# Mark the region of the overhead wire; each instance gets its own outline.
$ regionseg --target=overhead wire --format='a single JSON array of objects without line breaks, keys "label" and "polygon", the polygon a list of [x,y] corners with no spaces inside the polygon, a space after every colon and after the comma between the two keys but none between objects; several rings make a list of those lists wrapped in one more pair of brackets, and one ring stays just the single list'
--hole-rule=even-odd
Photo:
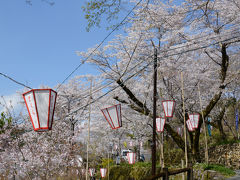
[{"label": "overhead wire", "polygon": [[[105,88],[108,87],[116,81],[112,81],[114,82],[110,82],[105,85],[104,85],[97,87],[94,91],[93,89],[93,94],[95,94],[95,93],[100,91]],[[173,48],[168,48],[170,49],[160,51],[159,53],[163,53],[164,51],[164,53],[174,50],[179,49],[183,49],[185,47],[191,46],[191,44],[187,44],[187,45],[179,47]],[[192,44],[197,45],[202,42],[203,42],[213,39],[217,38],[219,36],[213,36],[215,37],[206,38],[205,40],[205,38],[198,42],[192,42]],[[84,92],[88,92],[90,90],[86,89],[79,97],[79,99],[83,99],[89,97],[89,95],[87,95],[83,96]],[[141,61],[138,63],[127,72],[128,73],[129,73],[142,63],[142,61]],[[222,37],[228,36],[228,33],[232,35],[236,34],[232,32],[236,31],[234,30],[231,32],[229,32],[221,36]],[[179,53],[173,53],[175,54],[166,55],[165,57],[173,56],[175,55],[179,55]],[[189,49],[191,50],[186,50],[185,53],[189,51],[194,51],[195,49]],[[209,46],[210,45],[207,45],[205,46],[202,47],[205,48]],[[152,56],[152,55],[149,56],[145,58],[148,58]],[[144,58],[143,61],[145,60]],[[182,44],[184,44],[183,42]],[[195,48],[197,49],[199,48]]]},{"label": "overhead wire", "polygon": [[[70,78],[69,77],[79,69],[81,65],[91,57],[94,53],[105,41],[119,26],[123,23],[132,12],[142,1],[143,0],[140,0],[131,10],[119,24],[108,34],[94,50],[74,69],[62,82],[57,88],[58,90],[66,80]],[[8,76],[2,73],[0,73],[3,76],[18,84],[23,86],[29,89],[33,89],[32,88],[24,84],[19,82]],[[160,51],[160,53],[167,52],[182,48],[192,45],[187,42],[188,43],[187,45],[174,48],[171,48],[166,50]],[[113,83],[115,82],[110,82],[105,85],[98,87],[97,88],[93,93],[95,93],[107,87]],[[192,41],[197,39],[201,39],[203,37],[197,37],[187,41]],[[188,50],[184,53],[192,51],[199,49],[197,48],[195,49]],[[180,53],[175,53],[170,55],[169,56],[179,55],[178,54]],[[210,37],[208,40],[218,37],[218,35],[214,37]],[[128,71],[130,72],[134,69],[136,68],[132,68]],[[233,30],[232,29],[231,33],[237,30],[237,29]],[[192,42],[192,44],[196,45],[196,42]],[[207,45],[205,46],[202,47],[205,48],[209,46]],[[185,44],[185,42],[177,45],[178,46],[181,44]],[[87,98],[88,96],[88,95],[84,97],[83,98]],[[81,98],[82,100],[82,97],[80,97]]]},{"label": "overhead wire", "polygon": [[94,49],[79,65],[68,75],[56,89],[57,90],[61,87],[64,82],[72,76],[72,74],[74,74],[85,62],[86,61],[90,58],[93,54],[105,41],[113,32],[119,28],[128,17],[133,11],[142,1],[143,0],[139,0],[139,1],[129,12],[117,26],[115,26],[115,28],[101,41],[99,45],[95,48]]},{"label": "overhead wire", "polygon": [[[196,38],[190,39],[191,43],[189,45],[189,42],[185,42],[175,45],[178,46],[178,47],[175,48],[171,48],[164,50],[160,50],[159,54],[160,53],[164,53],[175,50],[179,49],[183,49],[184,47],[188,47],[192,45],[196,45],[202,42],[208,41],[214,39],[218,37],[220,35],[216,35],[214,36],[201,39],[201,41],[195,42],[191,42],[194,40],[199,39],[201,38]],[[113,83],[115,82],[113,81],[114,82],[110,82],[106,84],[107,85],[101,85],[101,83],[101,82],[97,84],[100,84],[101,86],[100,86],[96,88],[98,90],[93,90],[93,95],[96,91],[97,92],[105,88],[106,87],[107,87]],[[220,36],[223,37],[230,35],[233,35],[237,33],[239,33],[235,31],[239,30],[239,28],[237,29],[235,29],[226,33]],[[84,93],[90,91],[87,89],[85,90],[84,90],[78,98],[81,99],[87,98],[89,96],[87,95],[84,97],[83,95]],[[135,69],[135,67],[141,64],[143,62],[141,62],[139,63],[132,68],[126,73],[128,73]],[[181,46],[179,47],[179,45],[181,45],[182,44],[186,44],[188,45]],[[175,55],[176,54],[172,54],[171,56]],[[101,81],[104,82],[106,80]],[[177,53],[176,55],[178,55]]]},{"label": "overhead wire", "polygon": [[[189,52],[198,50],[206,48],[211,46],[214,45],[218,44],[218,43],[227,41],[237,38],[239,38],[240,36],[236,36],[238,37],[234,37],[230,38],[220,41],[215,42],[207,45],[196,48],[190,49],[189,50],[178,53],[173,54],[169,55],[165,55],[161,57],[158,57],[158,59],[161,58],[165,58],[177,55],[179,55]],[[97,98],[97,99],[94,100],[90,103],[86,105],[82,106],[79,108],[69,113],[68,115],[70,115],[89,105],[94,103],[102,98],[119,87],[120,86],[116,86],[110,90]],[[150,61],[149,63],[140,70],[137,72],[133,74],[124,80],[122,83],[123,84],[127,81],[131,79],[133,77],[138,74],[145,69],[150,66],[153,62],[154,61]]]},{"label": "overhead wire", "polygon": [[[139,1],[128,13],[118,25],[116,26],[115,27],[100,43],[84,60],[65,78],[58,86],[56,89],[56,92],[62,85],[63,84],[64,84],[66,80],[70,78],[72,75],[73,74],[86,62],[84,61],[87,61],[94,53],[105,41],[111,34],[121,26],[128,17],[133,11],[143,0],[139,0]],[[21,83],[14,79],[6,75],[7,74],[0,73],[0,75],[4,76],[4,77],[9,79],[14,82],[29,89],[33,89],[32,88],[22,83]]]},{"label": "overhead wire", "polygon": [[[10,80],[16,83],[17,84],[18,84],[29,89],[33,89],[31,87],[24,84],[3,73],[0,73],[0,75],[1,75]],[[186,47],[191,45],[192,44],[187,44],[187,45],[174,48],[168,48],[170,49],[160,51],[160,53],[164,52],[168,52],[174,50]],[[115,82],[110,82],[105,85],[98,87],[97,86],[97,90],[93,90],[93,93],[95,93],[107,87],[113,83]],[[222,37],[227,36],[229,32],[232,35],[236,33],[237,33],[239,32],[235,32],[240,29],[239,28],[235,29],[226,33],[220,37]],[[216,36],[205,39],[202,39],[202,41],[210,40],[215,38],[219,36],[218,35]],[[79,98],[84,99],[82,98],[87,98],[88,96],[87,94],[85,97],[81,97],[83,96],[81,94]],[[176,54],[171,54],[170,56],[178,55],[180,53],[174,53]],[[136,66],[133,67],[135,68],[131,68],[128,72],[128,73],[134,69],[135,69]],[[198,44],[199,42],[195,43],[197,42],[193,42],[191,43],[195,45]],[[193,39],[189,40],[191,41],[197,39],[201,39],[199,38],[195,38]],[[208,47],[208,45],[207,45],[203,47]],[[186,43],[182,43],[180,44],[184,44]],[[190,50],[188,51],[192,51],[194,50]],[[179,45],[178,43],[177,47]],[[101,83],[100,81],[99,85]],[[85,90],[88,91],[88,90],[89,89]],[[186,52],[188,52],[187,50]],[[102,82],[104,82],[103,80]]]},{"label": "overhead wire", "polygon": [[[62,82],[56,89],[57,90],[59,89],[66,80],[70,78],[70,76],[78,70],[81,66],[83,64],[90,58],[93,54],[105,41],[119,26],[123,24],[123,23],[133,11],[142,1],[143,0],[140,0],[129,12],[117,26],[107,35],[93,51],[75,68]],[[0,75],[1,75],[20,85],[25,87],[29,89],[33,89],[32,88],[22,83],[21,83],[14,79],[2,73],[0,73]],[[180,48],[184,48],[182,47],[175,47],[177,48],[173,48],[163,51],[160,52],[167,52],[173,50],[179,49]],[[189,40],[190,41],[202,38],[203,37],[199,37]],[[181,43],[177,45],[183,44],[185,43]],[[168,19],[172,18],[172,16],[168,16],[171,17]],[[187,45],[185,46],[187,46],[191,45],[189,44]],[[214,38],[213,36],[212,38]]]}]

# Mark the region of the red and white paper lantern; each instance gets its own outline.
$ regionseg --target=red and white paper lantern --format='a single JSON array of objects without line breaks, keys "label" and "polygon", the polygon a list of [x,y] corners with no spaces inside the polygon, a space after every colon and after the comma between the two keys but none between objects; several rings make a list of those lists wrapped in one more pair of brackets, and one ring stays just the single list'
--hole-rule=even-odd
[{"label": "red and white paper lantern", "polygon": [[107,169],[105,168],[100,168],[101,177],[103,178],[106,177]]},{"label": "red and white paper lantern", "polygon": [[108,122],[112,129],[116,129],[122,127],[122,123],[121,110],[121,105],[119,104],[117,105],[115,105],[107,108],[101,109],[102,112],[104,116]]},{"label": "red and white paper lantern", "polygon": [[194,129],[197,129],[198,127],[199,120],[200,116],[198,113],[192,113],[194,114],[189,114],[189,119],[191,122]]},{"label": "red and white paper lantern", "polygon": [[173,117],[174,108],[175,104],[175,101],[171,100],[164,100],[166,101],[162,101],[162,104],[164,109],[165,117]]},{"label": "red and white paper lantern", "polygon": [[95,169],[93,168],[89,168],[89,173],[91,177],[93,177],[95,173]]},{"label": "red and white paper lantern", "polygon": [[131,140],[129,143],[130,148],[131,147],[133,147],[133,142]]},{"label": "red and white paper lantern", "polygon": [[57,94],[58,93],[51,89],[33,89],[23,94],[23,96],[30,118],[31,119],[34,130],[39,132],[44,131],[51,130],[52,128],[55,106]]},{"label": "red and white paper lantern", "polygon": [[130,164],[134,164],[136,159],[136,153],[132,152],[128,152],[130,153],[127,153],[128,163]]},{"label": "red and white paper lantern", "polygon": [[182,131],[183,131],[182,127],[178,127],[177,130],[177,132],[181,137],[183,133]]},{"label": "red and white paper lantern", "polygon": [[156,127],[158,132],[163,132],[165,123],[165,118],[159,117],[160,118],[156,118]]},{"label": "red and white paper lantern", "polygon": [[81,169],[81,174],[84,175],[85,175],[86,171],[86,169]]},{"label": "red and white paper lantern", "polygon": [[194,129],[191,121],[189,120],[187,120],[186,123],[189,131],[194,131]]}]

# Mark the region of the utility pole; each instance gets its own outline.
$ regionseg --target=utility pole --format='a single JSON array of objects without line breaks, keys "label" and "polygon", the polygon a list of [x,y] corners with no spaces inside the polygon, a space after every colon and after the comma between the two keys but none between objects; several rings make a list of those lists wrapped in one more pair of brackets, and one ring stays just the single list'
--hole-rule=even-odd
[{"label": "utility pole", "polygon": [[205,118],[203,112],[202,106],[202,102],[200,89],[199,82],[198,84],[198,89],[200,104],[201,112],[203,123],[204,136],[205,142],[205,161],[208,165],[209,159],[208,154],[208,150],[207,135],[206,131]]},{"label": "utility pole", "polygon": [[182,98],[183,108],[182,106],[183,110],[184,126],[184,133],[185,149],[185,159],[186,167],[188,167],[188,159],[187,144],[187,136],[186,123],[185,110],[184,95],[184,85],[183,78],[183,74],[181,71],[181,76],[182,92]]},{"label": "utility pole", "polygon": [[156,109],[157,93],[157,50],[155,47],[154,52],[154,77],[153,75],[154,80],[153,95],[153,129],[152,146],[152,175],[155,175],[156,171]]},{"label": "utility pole", "polygon": [[89,111],[88,126],[88,133],[87,148],[87,156],[86,171],[86,180],[88,179],[88,172],[89,166],[88,168],[89,155],[89,151],[90,137],[90,126],[91,112],[91,107],[92,93],[92,80],[91,78],[90,87],[90,94],[89,107]]},{"label": "utility pole", "polygon": [[110,169],[109,166],[109,162],[110,154],[109,156],[110,147],[109,145],[108,150],[108,170],[107,168],[108,176],[108,180],[109,180]]}]

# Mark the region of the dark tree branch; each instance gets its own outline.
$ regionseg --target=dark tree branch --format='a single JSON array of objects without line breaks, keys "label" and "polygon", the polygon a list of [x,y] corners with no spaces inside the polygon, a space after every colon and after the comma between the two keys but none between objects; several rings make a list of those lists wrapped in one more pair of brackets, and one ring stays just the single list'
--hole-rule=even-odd
[{"label": "dark tree branch", "polygon": [[211,60],[220,66],[222,65],[216,61],[213,57],[211,57],[209,53],[205,50],[204,52],[206,53]]},{"label": "dark tree branch", "polygon": [[[130,104],[130,107],[134,110],[138,112],[147,116],[151,117],[153,116],[150,110],[147,108],[145,104],[144,104],[139,100],[136,97],[131,91],[129,88],[128,89],[120,78],[117,82],[119,85],[124,91],[128,96],[136,105],[132,104]],[[179,135],[178,133],[173,130],[171,126],[167,123],[166,123],[164,127],[169,134],[180,148],[184,151],[185,147],[183,139]],[[188,149],[190,148],[188,147],[187,147]],[[127,101],[122,101],[125,102]]]}]

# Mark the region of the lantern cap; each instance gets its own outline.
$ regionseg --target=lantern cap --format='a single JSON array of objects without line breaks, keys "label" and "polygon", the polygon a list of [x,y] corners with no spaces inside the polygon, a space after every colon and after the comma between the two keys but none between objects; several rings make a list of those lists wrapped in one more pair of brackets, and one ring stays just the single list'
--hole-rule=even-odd
[{"label": "lantern cap", "polygon": [[56,91],[50,88],[46,88],[42,89],[32,89],[22,94],[24,95],[30,92],[35,91],[49,90],[54,91],[52,92],[58,93]]}]

